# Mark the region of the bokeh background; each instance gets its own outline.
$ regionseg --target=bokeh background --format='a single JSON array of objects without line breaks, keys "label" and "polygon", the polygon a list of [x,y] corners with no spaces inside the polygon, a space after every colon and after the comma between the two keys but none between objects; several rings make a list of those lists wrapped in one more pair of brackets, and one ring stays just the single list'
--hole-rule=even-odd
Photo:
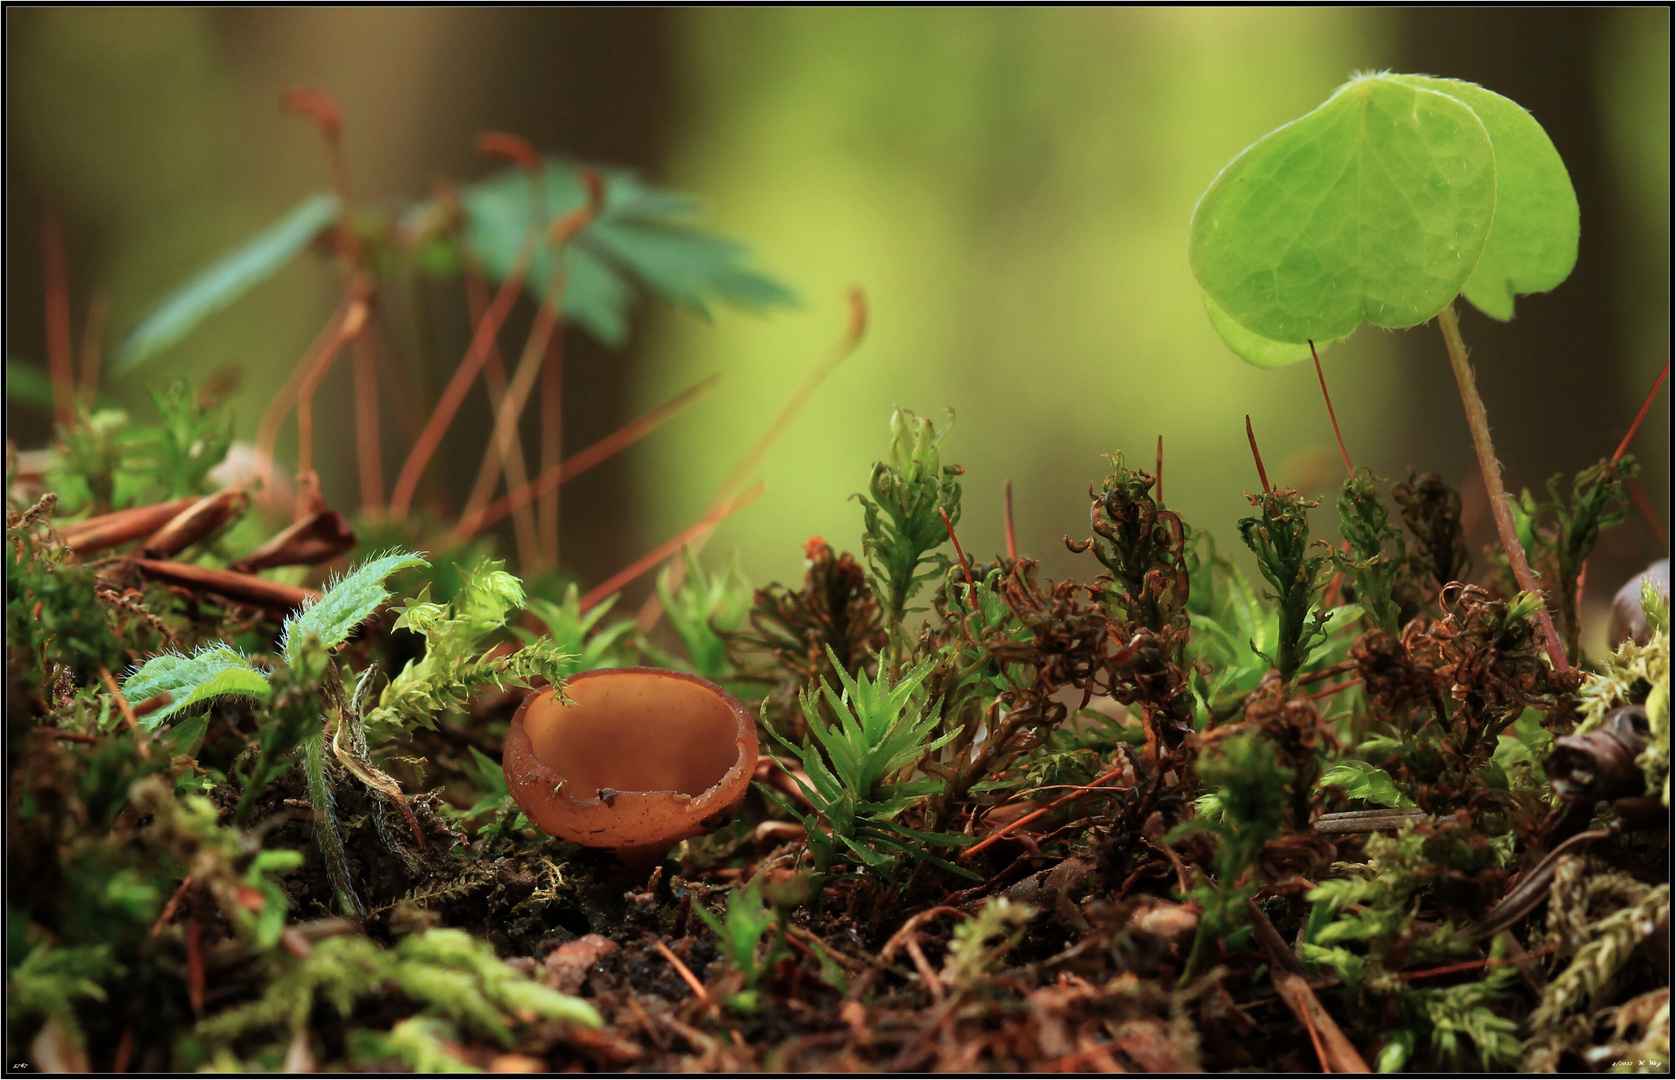
[{"label": "bokeh background", "polygon": [[[1340,470],[1310,368],[1250,369],[1221,346],[1204,317],[1184,253],[1189,211],[1220,166],[1259,135],[1315,106],[1354,70],[1389,68],[1474,80],[1527,106],[1549,132],[1572,172],[1584,219],[1578,269],[1555,294],[1523,299],[1511,324],[1462,313],[1510,487],[1532,486],[1610,454],[1670,350],[1669,9],[1630,9],[556,9],[436,8],[12,8],[7,11],[6,348],[9,361],[43,364],[42,218],[49,210],[63,222],[77,336],[93,295],[109,301],[108,343],[195,270],[283,213],[327,178],[316,132],[276,106],[287,86],[312,83],[341,101],[356,197],[373,202],[424,197],[436,176],[480,177],[471,137],[483,128],[520,132],[545,152],[638,169],[653,182],[701,196],[707,225],[750,243],[759,265],[798,291],[800,306],[766,317],[721,311],[710,321],[652,302],[639,307],[627,346],[612,351],[568,330],[565,447],[575,451],[702,375],[722,372],[720,391],[630,452],[565,489],[564,552],[569,568],[591,585],[692,521],[807,368],[841,332],[845,289],[863,287],[872,314],[866,344],[834,374],[761,471],[770,492],[723,527],[706,558],[737,550],[752,581],[796,577],[808,535],[855,547],[867,468],[885,450],[891,405],[959,416],[945,451],[967,467],[963,541],[982,554],[1001,548],[1001,484],[1014,481],[1021,548],[1061,577],[1075,566],[1060,537],[1087,533],[1087,490],[1114,449],[1146,462],[1164,436],[1168,501],[1229,546],[1254,478],[1241,421],[1250,412],[1272,474],[1285,484],[1330,493]],[[1351,454],[1389,478],[1429,468],[1462,485],[1479,544],[1493,535],[1459,403],[1436,330],[1363,331],[1324,359]],[[310,257],[230,308],[109,394],[145,414],[143,380],[239,369],[235,408],[244,438],[338,297],[337,269]],[[320,399],[326,494],[347,509],[355,489],[347,363]],[[1588,578],[1595,603],[1664,549],[1637,515],[1603,541]],[[1668,390],[1635,443],[1655,516],[1670,515]],[[446,484],[468,486],[485,438],[488,410],[476,392],[437,463]],[[456,363],[468,330],[458,294],[431,310],[439,356]],[[51,418],[7,396],[8,439],[22,448],[45,445]],[[406,452],[398,425],[385,424],[387,478]],[[514,350],[530,312],[521,309],[502,341]]]}]

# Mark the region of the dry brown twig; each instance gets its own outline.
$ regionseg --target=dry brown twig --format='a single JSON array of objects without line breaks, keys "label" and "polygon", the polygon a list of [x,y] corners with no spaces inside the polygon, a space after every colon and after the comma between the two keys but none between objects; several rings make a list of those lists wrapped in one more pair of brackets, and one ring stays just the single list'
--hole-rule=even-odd
[{"label": "dry brown twig", "polygon": [[1280,997],[1308,1032],[1324,1072],[1372,1072],[1364,1059],[1319,1000],[1303,975],[1302,966],[1263,912],[1254,902],[1247,900],[1247,910],[1251,913],[1255,934],[1271,961],[1271,976]]}]

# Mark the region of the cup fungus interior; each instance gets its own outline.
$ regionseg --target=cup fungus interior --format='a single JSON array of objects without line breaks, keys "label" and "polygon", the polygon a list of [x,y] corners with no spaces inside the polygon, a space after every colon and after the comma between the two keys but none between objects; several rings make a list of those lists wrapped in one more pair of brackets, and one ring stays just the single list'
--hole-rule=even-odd
[{"label": "cup fungus interior", "polygon": [[740,760],[738,705],[709,684],[670,675],[665,677],[575,679],[565,690],[572,703],[561,705],[549,694],[532,703],[523,720],[535,756],[565,782],[566,793],[575,799],[593,798],[600,789],[625,792],[675,792],[696,798],[719,783]]}]

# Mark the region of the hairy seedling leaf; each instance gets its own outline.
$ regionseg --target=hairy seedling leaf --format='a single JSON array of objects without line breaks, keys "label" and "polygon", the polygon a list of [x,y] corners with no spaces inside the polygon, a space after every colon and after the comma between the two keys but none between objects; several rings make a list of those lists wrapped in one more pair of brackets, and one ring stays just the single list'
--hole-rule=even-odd
[{"label": "hairy seedling leaf", "polygon": [[141,703],[165,692],[171,695],[172,702],[139,718],[141,726],[149,731],[156,731],[170,718],[190,708],[218,697],[233,695],[250,697],[266,701],[271,694],[271,687],[265,674],[232,648],[219,645],[205,648],[190,656],[167,654],[153,657],[124,681],[122,694],[134,703]]},{"label": "hairy seedling leaf", "polygon": [[391,552],[362,564],[326,590],[320,600],[291,617],[284,624],[281,641],[283,653],[288,663],[294,658],[302,644],[310,635],[317,636],[323,647],[330,649],[346,640],[353,631],[387,601],[391,594],[384,586],[385,578],[404,568],[429,566],[428,561],[415,553]]}]

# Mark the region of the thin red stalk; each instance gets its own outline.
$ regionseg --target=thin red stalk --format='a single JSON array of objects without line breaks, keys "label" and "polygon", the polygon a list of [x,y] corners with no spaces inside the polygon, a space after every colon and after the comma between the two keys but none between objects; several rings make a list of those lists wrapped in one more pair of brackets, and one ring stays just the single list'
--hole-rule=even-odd
[{"label": "thin red stalk", "polygon": [[[367,308],[364,300],[357,299],[349,308],[334,340],[319,356],[313,366],[305,375],[298,391],[297,410],[298,442],[297,470],[299,481],[312,471],[313,443],[312,403],[315,392],[344,346],[361,332],[367,319]],[[318,508],[302,505],[307,498],[306,485],[300,482],[298,519]]]},{"label": "thin red stalk", "polygon": [[172,919],[185,895],[194,883],[194,878],[189,874],[179,885],[152,926],[148,936],[152,939],[156,939]]},{"label": "thin red stalk", "polygon": [[103,363],[103,334],[108,308],[107,298],[103,294],[95,292],[91,297],[85,319],[79,358],[80,374],[79,398],[89,410],[95,405]]},{"label": "thin red stalk", "polygon": [[474,484],[461,515],[471,517],[485,507],[493,496],[497,478],[513,444],[519,440],[519,424],[525,404],[542,369],[548,344],[558,325],[560,316],[559,300],[566,286],[567,276],[563,261],[555,258],[555,267],[549,279],[523,351],[504,398],[496,411],[495,424]]},{"label": "thin red stalk", "polygon": [[533,229],[525,239],[487,312],[478,324],[464,358],[451,377],[431,416],[411,450],[398,478],[391,502],[391,515],[396,518],[406,517],[420,478],[436,450],[488,355],[488,351],[522,287],[537,247],[540,234]]},{"label": "thin red stalk", "polygon": [[766,490],[764,484],[759,481],[733,500],[707,513],[697,522],[598,586],[581,599],[579,607],[582,612],[586,612],[636,578],[657,566],[684,547],[696,537],[712,529],[724,519],[756,499]]},{"label": "thin red stalk", "polygon": [[43,213],[42,247],[45,285],[45,316],[48,364],[53,394],[55,422],[66,429],[73,427],[75,419],[75,396],[71,331],[71,311],[65,243],[61,224],[56,214],[49,210]]},{"label": "thin red stalk", "polygon": [[968,588],[969,605],[976,611],[977,603],[974,580],[969,561],[966,556],[955,533],[951,520],[946,510],[940,507],[939,512],[949,537],[956,551]]},{"label": "thin red stalk", "polygon": [[[543,472],[559,465],[562,459],[563,387],[563,330],[561,325],[548,341],[542,373],[541,434],[540,467]],[[538,508],[541,566],[554,567],[558,566],[560,549],[560,507],[559,488],[555,487],[540,497]]]},{"label": "thin red stalk", "polygon": [[296,85],[287,90],[281,99],[281,110],[307,116],[316,124],[326,145],[332,186],[339,199],[340,213],[340,240],[343,244],[343,254],[356,270],[361,263],[358,238],[349,224],[352,203],[348,169],[342,143],[342,113],[337,101],[330,95],[306,85]]},{"label": "thin red stalk", "polygon": [[111,1069],[111,1073],[122,1074],[126,1072],[131,1055],[134,1041],[134,1027],[130,1021],[124,1028],[120,1037]]},{"label": "thin red stalk", "polygon": [[188,920],[185,930],[186,969],[189,1001],[197,1018],[202,1019],[205,991],[205,970],[202,947],[202,923],[194,916]]},{"label": "thin red stalk", "polygon": [[[1630,427],[1618,446],[1611,459],[1614,463],[1622,458],[1639,428],[1659,390],[1668,377],[1670,366],[1668,361],[1660,372]],[[1586,558],[1580,566],[1575,595],[1575,606],[1580,611],[1583,601],[1588,563]],[[1655,528],[1655,533],[1660,536],[1662,546],[1662,529]],[[1643,501],[1646,496],[1642,493]]]},{"label": "thin red stalk", "polygon": [[[427,332],[418,326],[418,320],[428,317],[428,309],[422,301],[415,304],[418,310],[411,313],[408,327],[414,339],[413,354],[409,355],[402,347],[402,338],[391,333],[380,338],[381,385],[392,400],[392,406],[399,424],[402,445],[410,445],[418,437],[424,418],[420,400],[426,389],[420,367],[421,360],[431,354],[417,338]],[[409,293],[410,298],[426,286],[423,280],[413,286]],[[422,278],[422,272],[409,271]]]},{"label": "thin red stalk", "polygon": [[1335,572],[1323,597],[1321,606],[1322,610],[1331,610],[1334,606],[1340,588],[1342,584],[1343,571]]},{"label": "thin red stalk", "polygon": [[1628,482],[1631,498],[1653,532],[1661,548],[1669,549],[1667,535],[1645,490],[1637,478],[1631,477]]},{"label": "thin red stalk", "polygon": [[1335,411],[1328,392],[1318,354],[1312,340],[1308,342],[1320,386],[1338,447],[1349,475],[1354,476],[1354,470],[1342,437]]},{"label": "thin red stalk", "polygon": [[[1487,413],[1478,392],[1454,308],[1451,304],[1444,307],[1437,317],[1463,403],[1500,541],[1521,590],[1542,595],[1540,583],[1529,565],[1514,524],[1490,434]],[[1545,602],[1536,609],[1537,620],[1551,664],[1558,671],[1567,671],[1571,668]]]},{"label": "thin red stalk", "polygon": [[1417,971],[1400,973],[1397,977],[1401,982],[1461,973],[1491,967],[1521,965],[1534,958],[1548,955],[1556,951],[1558,946],[1552,945],[1530,950],[1523,957],[1490,958],[1468,961]]},{"label": "thin red stalk", "polygon": [[1269,494],[1271,489],[1255,438],[1249,414],[1245,415],[1245,425],[1249,442],[1264,493]]},{"label": "thin red stalk", "polygon": [[[562,464],[562,327],[548,342],[542,374],[542,432],[539,466],[544,473]],[[477,139],[478,151],[510,160],[524,169],[530,189],[531,228],[545,228],[548,222],[547,193],[541,158],[529,141],[518,136],[499,132],[482,132]],[[557,487],[541,495],[537,521],[531,521],[527,511],[520,512],[517,522],[521,559],[525,566],[557,566],[559,555],[559,503]],[[521,441],[514,439],[506,449],[507,467],[503,469],[509,494],[527,483]],[[597,183],[588,186],[590,207],[596,210],[604,189]],[[525,554],[526,530],[534,538]],[[501,408],[503,394],[497,395],[496,410]]]},{"label": "thin red stalk", "polygon": [[136,748],[141,758],[149,760],[151,756],[150,740],[145,730],[140,727],[132,707],[107,668],[101,665],[98,669],[103,682],[117,704],[127,726],[136,741]]},{"label": "thin red stalk", "polygon": [[963,851],[959,856],[963,859],[970,858],[1024,825],[1045,815],[1077,796],[1102,785],[1120,776],[1124,770],[1118,769],[1107,773],[1085,785],[1079,787],[1042,808],[1001,827],[981,841]]},{"label": "thin red stalk", "polygon": [[1347,661],[1298,675],[1294,681],[1297,686],[1306,685],[1350,670],[1355,666],[1352,662]]},{"label": "thin red stalk", "polygon": [[564,214],[545,233],[554,254],[554,266],[543,291],[537,313],[505,399],[497,412],[492,439],[462,516],[471,517],[485,507],[494,493],[496,473],[518,437],[518,424],[536,378],[543,368],[549,343],[562,326],[562,298],[569,280],[562,254],[567,245],[590,226],[602,212],[605,192],[604,181],[594,172],[584,170],[579,177],[587,193],[587,203]]},{"label": "thin red stalk", "polygon": [[353,342],[354,364],[357,452],[361,493],[361,508],[364,515],[376,517],[382,514],[384,481],[381,454],[381,437],[379,413],[380,398],[377,371],[377,346],[372,326],[364,326]]},{"label": "thin red stalk", "polygon": [[435,542],[434,547],[444,549],[463,543],[478,531],[531,505],[546,488],[560,486],[636,442],[713,389],[720,379],[720,375],[712,375],[572,457],[556,468],[545,471],[541,476],[480,511],[475,517],[463,518],[449,533]]},{"label": "thin red stalk", "polygon": [[[301,84],[288,90],[282,97],[281,109],[310,117],[318,127],[326,147],[332,186],[339,202],[337,238],[344,274],[346,295],[359,296],[370,304],[375,285],[362,275],[362,248],[353,224],[354,203],[343,139],[342,111],[335,97]],[[383,508],[383,475],[379,415],[379,395],[376,344],[365,321],[353,334],[356,448],[362,512],[380,516]],[[305,387],[301,393],[298,416],[300,441],[305,417],[309,423],[308,439],[299,450],[299,461],[312,458],[312,387]],[[305,474],[313,471],[306,465],[299,465],[300,490],[299,518],[315,508],[302,506],[300,501],[312,501]]]},{"label": "thin red stalk", "polygon": [[1004,522],[1006,546],[1009,561],[1018,562],[1018,549],[1015,530],[1014,518],[1012,481],[1010,479],[1004,482]]},{"label": "thin red stalk", "polygon": [[[548,226],[547,193],[542,161],[534,146],[521,136],[485,130],[477,135],[476,144],[479,153],[508,160],[523,168],[529,188],[530,229],[540,231]],[[521,566],[533,569],[542,564],[544,553],[543,536],[535,518],[525,508],[514,519]],[[513,439],[502,455],[502,471],[508,493],[527,483],[527,470],[521,439]],[[504,403],[507,383],[503,365],[497,348],[491,357],[491,370],[486,372],[486,378],[498,381],[498,390],[491,384],[491,394],[497,416]],[[552,462],[542,459],[542,468],[560,463],[556,452]],[[557,564],[556,537],[551,562]],[[544,407],[548,395],[544,378]],[[546,450],[546,434],[544,430],[542,450]]]},{"label": "thin red stalk", "polygon": [[[522,507],[515,513],[514,528],[520,566],[533,567],[539,556],[539,542],[534,515]],[[498,413],[507,392],[507,376],[498,342],[491,347],[483,369],[484,380],[493,410]],[[474,325],[482,318],[489,301],[486,286],[476,266],[468,262],[463,274],[466,284],[468,307]],[[515,490],[528,482],[526,461],[521,441],[515,439],[504,461],[503,473],[508,490]]]},{"label": "thin red stalk", "polygon": [[1362,683],[1362,678],[1356,678],[1329,687],[1306,696],[1307,700],[1317,700],[1328,697]]},{"label": "thin red stalk", "polygon": [[1667,362],[1655,381],[1634,421],[1613,455],[1612,460],[1617,461],[1624,455],[1658,392],[1668,377],[1671,365]]},{"label": "thin red stalk", "polygon": [[[865,333],[867,321],[866,298],[859,288],[851,288],[847,295],[847,322],[842,335],[830,351],[813,365],[766,430],[739,461],[720,487],[711,505],[716,506],[732,497],[781,437],[825,378],[858,347]],[[645,602],[637,616],[637,625],[641,632],[649,632],[662,615],[662,603],[655,594]],[[684,580],[685,566],[683,561],[672,567],[669,588],[672,594]],[[695,554],[703,545],[705,536],[694,545]]]},{"label": "thin red stalk", "polygon": [[[299,390],[308,373],[314,369],[324,352],[340,348],[342,328],[353,299],[346,295],[340,302],[269,405],[259,423],[256,438],[257,462],[264,471],[264,479],[270,481],[279,430],[286,414],[296,401]],[[269,482],[265,487],[272,488]]]},{"label": "thin red stalk", "polygon": [[[1323,1072],[1331,1072],[1329,1055],[1323,1043],[1321,1035],[1313,1018],[1307,1010],[1297,1010],[1297,1016],[1302,1022],[1311,1041],[1314,1050],[1323,1067]],[[1279,980],[1285,976],[1270,972],[1277,983],[1277,994]]]},{"label": "thin red stalk", "polygon": [[496,474],[518,438],[518,426],[523,410],[546,355],[547,346],[562,317],[562,297],[567,285],[568,277],[562,255],[564,247],[593,222],[601,210],[604,190],[603,181],[593,172],[584,172],[581,178],[588,191],[588,202],[559,218],[546,232],[546,237],[555,253],[555,263],[542,293],[537,313],[505,399],[497,410],[492,437],[462,516],[471,517],[486,506],[493,494]]}]

